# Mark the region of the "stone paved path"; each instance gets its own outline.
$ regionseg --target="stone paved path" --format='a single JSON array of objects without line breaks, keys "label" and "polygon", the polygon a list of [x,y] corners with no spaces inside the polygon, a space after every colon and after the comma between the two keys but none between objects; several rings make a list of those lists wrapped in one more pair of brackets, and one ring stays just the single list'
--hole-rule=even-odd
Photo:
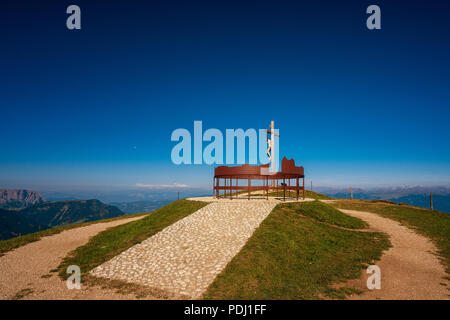
[{"label": "stone paved path", "polygon": [[127,250],[91,271],[94,276],[126,281],[160,289],[181,297],[192,298],[200,298],[202,294],[229,262],[240,250],[254,231],[273,209],[278,202],[272,201],[257,202],[251,201],[212,202],[190,215],[175,223],[153,236]]}]

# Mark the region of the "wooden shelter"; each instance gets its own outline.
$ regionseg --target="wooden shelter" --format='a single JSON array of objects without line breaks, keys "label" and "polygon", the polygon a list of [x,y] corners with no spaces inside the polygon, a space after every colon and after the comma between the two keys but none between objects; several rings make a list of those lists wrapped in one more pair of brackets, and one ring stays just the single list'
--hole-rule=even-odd
[{"label": "wooden shelter", "polygon": [[[247,191],[249,201],[251,196],[252,191],[260,190],[264,191],[267,199],[269,195],[270,190],[277,191],[283,191],[283,199],[286,200],[286,190],[295,192],[297,201],[301,189],[303,198],[305,200],[304,173],[304,169],[302,166],[296,167],[294,159],[282,158],[282,171],[271,174],[269,171],[269,164],[261,165],[251,165],[245,164],[241,166],[220,166],[215,168],[213,183],[213,197],[220,198],[220,190],[224,190],[225,195],[229,190],[229,198],[233,199],[233,191]],[[263,185],[251,185],[254,180],[263,182]],[[247,185],[241,185],[239,182],[243,180],[246,181]],[[302,185],[298,184],[300,179],[302,179]],[[294,180],[292,184],[290,180]],[[233,179],[235,183],[233,185]]]}]

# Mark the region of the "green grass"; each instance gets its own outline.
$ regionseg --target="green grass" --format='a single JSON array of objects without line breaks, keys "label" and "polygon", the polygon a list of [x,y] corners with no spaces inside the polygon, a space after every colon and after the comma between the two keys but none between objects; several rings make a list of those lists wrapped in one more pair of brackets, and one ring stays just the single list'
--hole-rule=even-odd
[{"label": "green grass", "polygon": [[[310,299],[343,297],[356,290],[349,288],[336,289],[335,285],[341,283],[346,280],[360,278],[361,269],[379,259],[383,251],[390,246],[387,236],[381,233],[355,231],[339,228],[320,222],[301,210],[302,203],[279,204],[261,224],[243,248],[232,260],[223,271],[210,286],[203,297],[207,299]],[[318,206],[320,212],[321,204],[313,201],[310,206]],[[330,224],[341,219],[327,219]]]},{"label": "green grass", "polygon": [[108,219],[98,220],[84,223],[76,224],[72,224],[61,226],[56,227],[37,232],[24,235],[5,240],[0,241],[0,256],[9,251],[17,248],[32,242],[40,240],[42,237],[49,236],[60,233],[65,230],[86,226],[91,224],[108,222],[116,220],[126,219],[147,214],[145,213],[139,213],[137,214],[130,214]]},{"label": "green grass", "polygon": [[[333,199],[323,194],[317,193],[309,190],[305,190],[305,196],[306,198],[310,198],[318,200],[330,200]],[[280,190],[269,193],[269,196],[282,197],[283,197],[283,190]],[[296,197],[296,195],[295,191],[286,190],[286,197]],[[299,197],[302,198],[303,196],[303,192],[301,189],[299,192]]]},{"label": "green grass", "polygon": [[393,205],[388,203],[378,202],[371,202],[363,200],[339,200],[331,204],[337,208],[372,212],[397,221],[415,230],[419,233],[433,240],[439,250],[439,254],[446,268],[447,273],[450,275],[450,215],[442,212],[419,208],[418,207]]},{"label": "green grass", "polygon": [[299,204],[291,203],[287,204],[287,206],[292,208],[297,212],[308,216],[321,222],[328,223],[336,226],[348,228],[353,229],[360,229],[367,228],[369,225],[360,219],[350,216],[340,211],[328,204],[316,200],[312,201],[304,202]]},{"label": "green grass", "polygon": [[97,266],[109,260],[132,246],[141,242],[162,230],[166,227],[196,211],[209,203],[204,202],[185,200],[180,200],[171,203],[155,211],[142,219],[108,229],[91,238],[87,244],[76,249],[63,259],[62,263],[58,266],[59,274],[63,279],[69,276],[66,272],[68,265],[79,265],[82,274],[85,274]]}]

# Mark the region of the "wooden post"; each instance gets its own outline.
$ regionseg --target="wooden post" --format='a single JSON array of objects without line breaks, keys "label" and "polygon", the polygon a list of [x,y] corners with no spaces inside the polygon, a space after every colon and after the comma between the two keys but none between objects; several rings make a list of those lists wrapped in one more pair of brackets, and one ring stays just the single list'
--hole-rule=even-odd
[{"label": "wooden post", "polygon": [[430,209],[433,210],[433,204],[432,195],[430,192]]},{"label": "wooden post", "polygon": [[299,179],[297,176],[296,181],[296,199],[298,202],[299,198]]},{"label": "wooden post", "polygon": [[288,178],[288,183],[289,197],[290,199],[291,195],[290,182],[290,180],[292,179]]},{"label": "wooden post", "polygon": [[179,190],[177,193],[177,200],[179,200]]},{"label": "wooden post", "polygon": [[266,188],[267,186],[266,193],[267,191],[266,195],[266,199],[268,200],[269,194],[269,179],[270,178],[266,177]]},{"label": "wooden post", "polygon": [[263,188],[264,186],[263,191],[263,197],[265,193],[266,194],[267,183],[266,182],[266,176],[263,181]]},{"label": "wooden post", "polygon": [[215,197],[218,198],[219,198],[219,186],[220,178],[216,178],[216,186]]},{"label": "wooden post", "polygon": [[353,200],[353,196],[352,187],[350,187],[350,190],[351,200]]},{"label": "wooden post", "polygon": [[232,200],[232,177],[230,177],[230,200]]},{"label": "wooden post", "polygon": [[216,178],[216,183],[215,181],[216,186],[215,197],[218,198],[219,198],[218,193],[219,190],[218,190],[220,178]]},{"label": "wooden post", "polygon": [[283,178],[283,201],[285,201],[286,195],[286,187],[285,178]]},{"label": "wooden post", "polygon": [[305,200],[305,179],[303,176],[303,200]]},{"label": "wooden post", "polygon": [[228,197],[227,196],[226,192],[227,190],[227,178],[226,177],[224,178],[225,182],[225,188],[224,193],[225,191],[224,195],[224,198]]}]

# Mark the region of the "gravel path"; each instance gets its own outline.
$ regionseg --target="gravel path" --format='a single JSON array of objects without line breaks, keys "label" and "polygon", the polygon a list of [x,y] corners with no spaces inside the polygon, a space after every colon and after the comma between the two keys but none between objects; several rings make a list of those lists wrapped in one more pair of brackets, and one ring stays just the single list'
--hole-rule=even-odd
[{"label": "gravel path", "polygon": [[5,253],[0,259],[0,299],[7,299],[18,298],[22,295],[24,299],[116,299],[133,298],[134,296],[126,296],[115,293],[116,291],[98,288],[86,288],[82,286],[81,290],[68,290],[65,282],[60,279],[57,273],[49,273],[50,270],[56,269],[62,260],[66,255],[80,246],[86,244],[91,237],[109,228],[123,224],[142,218],[143,217],[133,217],[135,218],[121,219],[104,223],[96,223],[83,227],[67,230],[55,235],[44,237],[39,240]]},{"label": "gravel path", "polygon": [[401,299],[407,300],[412,299],[449,299],[449,281],[444,279],[446,276],[445,270],[443,266],[436,255],[437,250],[433,243],[427,238],[421,235],[393,220],[385,218],[373,213],[341,209],[342,212],[361,219],[367,222],[373,230],[383,232],[389,235],[393,247],[384,253],[381,259],[375,264],[381,268],[381,289],[367,290],[366,283],[368,275],[364,272],[363,283],[352,283],[358,287],[358,284],[366,290],[363,294],[351,297],[351,299],[361,299],[365,300],[380,299],[390,299],[394,300]]},{"label": "gravel path", "polygon": [[233,201],[225,201],[213,202],[171,225],[155,235],[125,251],[90,272],[94,276],[120,280],[132,283],[136,283],[168,292],[176,296],[187,298],[200,298],[202,294],[229,262],[240,250],[254,231],[273,209],[278,202],[274,201]]}]

